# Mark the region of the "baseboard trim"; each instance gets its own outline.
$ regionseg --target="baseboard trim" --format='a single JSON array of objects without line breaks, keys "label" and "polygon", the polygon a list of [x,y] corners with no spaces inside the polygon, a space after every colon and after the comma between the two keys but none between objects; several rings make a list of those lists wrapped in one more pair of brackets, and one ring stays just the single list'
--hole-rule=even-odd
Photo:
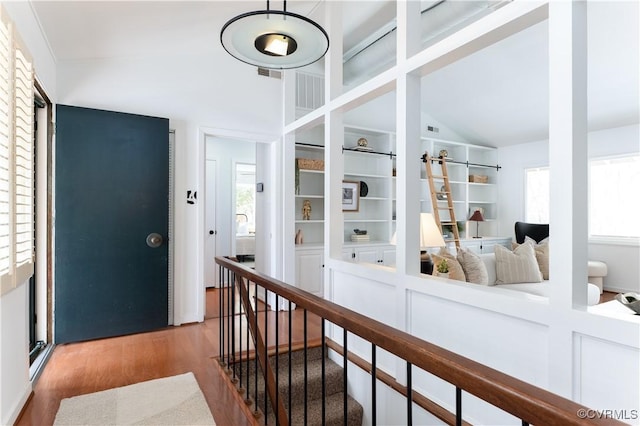
[{"label": "baseboard trim", "polygon": [[13,411],[12,415],[10,416],[8,420],[5,424],[11,425],[16,424],[23,415],[29,402],[32,398],[34,394],[33,389],[29,381],[29,386],[25,390],[24,394]]},{"label": "baseboard trim", "polygon": [[602,289],[605,291],[607,291],[616,293],[639,292],[636,290],[626,289],[617,287],[606,286]]}]

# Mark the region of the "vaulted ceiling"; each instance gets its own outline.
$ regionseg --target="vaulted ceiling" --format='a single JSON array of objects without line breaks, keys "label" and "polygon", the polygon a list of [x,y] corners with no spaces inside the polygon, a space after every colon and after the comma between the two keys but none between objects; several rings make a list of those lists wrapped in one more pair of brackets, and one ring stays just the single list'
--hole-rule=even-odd
[{"label": "vaulted ceiling", "polygon": [[[424,77],[422,87],[423,109],[435,122],[452,130],[465,139],[492,146],[499,146],[545,139],[548,132],[548,46],[547,25],[546,21]],[[57,63],[64,63],[94,59],[156,57],[168,56],[175,53],[209,55],[220,58],[220,64],[228,63],[228,58],[219,41],[219,32],[224,23],[233,16],[247,11],[265,8],[265,2],[247,1],[182,1],[100,2],[68,1],[64,2],[32,1],[33,6]],[[589,37],[589,117],[591,130],[637,123],[639,119],[639,44],[638,2],[589,2]],[[378,29],[394,21],[395,1],[344,1],[344,50],[349,50]],[[395,127],[391,97],[387,96],[365,107],[367,115],[380,126]],[[323,1],[288,1],[288,9],[322,22],[320,11]],[[271,8],[282,8],[282,2],[271,1]],[[200,84],[213,84],[211,80]]]}]

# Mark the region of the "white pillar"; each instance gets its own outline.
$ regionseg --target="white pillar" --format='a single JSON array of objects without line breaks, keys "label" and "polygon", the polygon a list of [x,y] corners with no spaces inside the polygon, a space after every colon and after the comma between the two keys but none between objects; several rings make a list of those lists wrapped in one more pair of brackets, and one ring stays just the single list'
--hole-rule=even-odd
[{"label": "white pillar", "polygon": [[549,114],[550,212],[550,275],[553,283],[550,294],[551,313],[554,317],[550,329],[549,352],[549,390],[569,398],[573,397],[574,334],[564,321],[573,307],[585,307],[587,298],[587,221],[588,217],[587,194],[587,67],[586,2],[551,1],[549,5]]}]

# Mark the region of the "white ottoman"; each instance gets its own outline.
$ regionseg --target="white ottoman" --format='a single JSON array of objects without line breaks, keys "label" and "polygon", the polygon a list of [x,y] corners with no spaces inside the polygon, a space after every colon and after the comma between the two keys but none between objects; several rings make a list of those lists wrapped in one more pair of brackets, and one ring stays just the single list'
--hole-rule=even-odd
[{"label": "white ottoman", "polygon": [[607,267],[606,263],[599,261],[594,261],[588,260],[588,282],[596,285],[599,289],[601,294],[603,290],[603,279],[607,274]]}]

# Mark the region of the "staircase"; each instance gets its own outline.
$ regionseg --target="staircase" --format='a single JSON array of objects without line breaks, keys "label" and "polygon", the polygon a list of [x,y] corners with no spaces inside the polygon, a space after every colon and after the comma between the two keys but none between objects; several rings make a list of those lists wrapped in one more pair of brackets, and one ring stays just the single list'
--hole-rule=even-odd
[{"label": "staircase", "polygon": [[[299,350],[291,353],[291,425],[305,424],[305,394],[307,401],[307,425],[344,425],[344,377],[342,368],[325,356],[325,423],[322,422],[322,347],[307,349],[307,384],[305,388],[304,350]],[[279,397],[287,411],[289,407],[289,385],[288,381],[289,371],[289,353],[281,353],[278,357],[278,381]],[[246,390],[248,373],[249,385],[248,397],[253,400],[255,396],[255,371],[256,365],[252,359],[247,363],[244,359],[242,364],[238,363],[234,366],[236,377],[239,381],[236,385]],[[267,424],[276,425],[276,419],[273,412],[271,402],[265,392],[265,386],[262,372],[258,370],[257,399],[257,408],[264,413],[266,397]],[[363,407],[355,400],[347,394],[347,425],[361,426],[363,417]],[[276,367],[276,356],[270,356],[269,361],[275,375]]]}]

